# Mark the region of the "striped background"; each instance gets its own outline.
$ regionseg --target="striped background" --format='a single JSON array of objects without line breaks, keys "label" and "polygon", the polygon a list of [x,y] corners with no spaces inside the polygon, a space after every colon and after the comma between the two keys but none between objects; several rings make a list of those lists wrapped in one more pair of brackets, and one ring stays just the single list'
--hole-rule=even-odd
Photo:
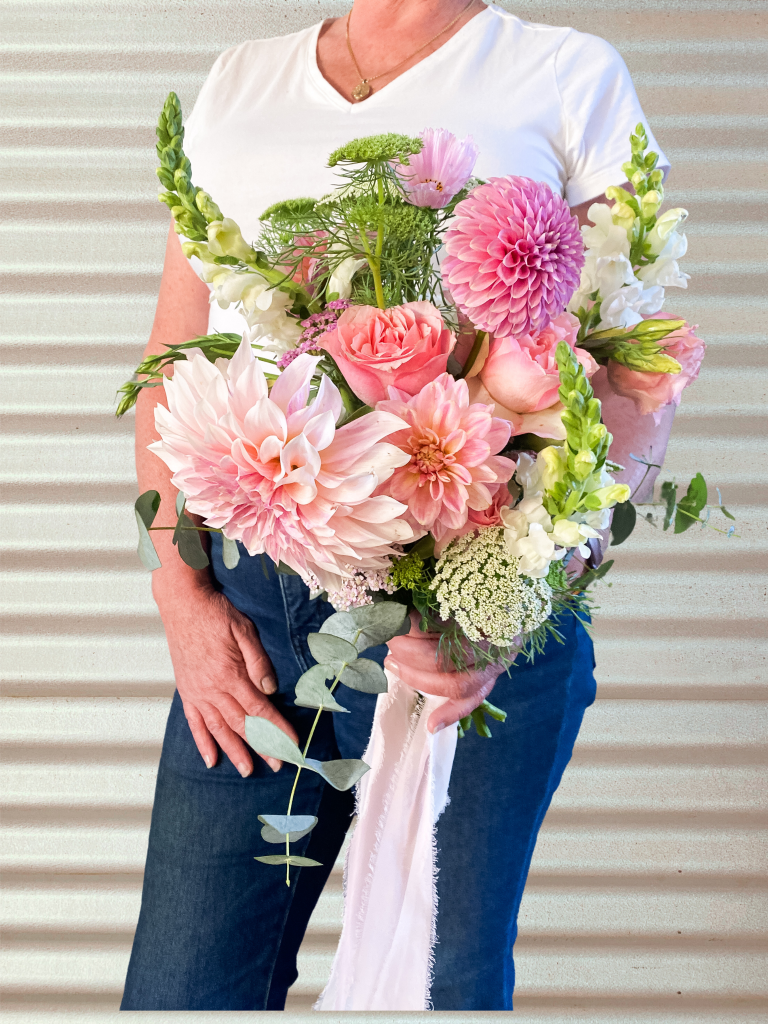
[{"label": "striped background", "polygon": [[[0,332],[3,336],[3,666],[3,1008],[17,1022],[52,1022],[62,1013],[105,1015],[117,1007],[137,913],[156,762],[173,682],[160,623],[135,552],[131,418],[115,422],[111,396],[135,365],[150,330],[164,244],[167,211],[154,200],[153,124],[168,88],[176,88],[187,111],[217,52],[243,38],[276,35],[344,11],[343,3],[227,0],[3,0],[0,87],[0,159],[2,163]],[[517,1019],[526,1022],[706,1021],[727,1024],[764,1020],[768,1004],[765,776],[759,776],[766,731],[765,584],[758,565],[766,553],[765,394],[766,67],[768,6],[763,0],[523,1],[504,4],[528,19],[575,26],[609,38],[628,62],[650,121],[673,163],[668,199],[690,209],[690,288],[673,307],[700,327],[711,347],[699,381],[687,394],[675,427],[667,465],[671,473],[701,468],[739,517],[740,541],[693,530],[678,540],[643,526],[618,553],[613,587],[603,589],[598,632],[599,701],[587,715],[574,760],[544,825],[521,914]],[[340,876],[335,874],[312,922],[289,1010],[306,1011],[327,973],[340,919]]]}]

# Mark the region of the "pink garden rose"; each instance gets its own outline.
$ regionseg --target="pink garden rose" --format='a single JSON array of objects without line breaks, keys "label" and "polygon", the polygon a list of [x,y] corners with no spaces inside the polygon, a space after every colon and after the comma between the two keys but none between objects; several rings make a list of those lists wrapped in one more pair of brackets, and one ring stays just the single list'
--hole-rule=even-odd
[{"label": "pink garden rose", "polygon": [[588,352],[575,346],[580,321],[572,314],[563,312],[541,331],[514,337],[494,338],[490,343],[488,355],[470,379],[470,392],[473,401],[492,401],[497,405],[496,414],[513,422],[512,434],[530,432],[553,438],[565,437],[559,417],[561,409],[558,397],[559,376],[555,354],[558,343],[563,340],[570,346],[589,377],[596,372],[599,366]]},{"label": "pink garden rose", "polygon": [[446,371],[448,357],[454,345],[454,338],[437,309],[430,302],[418,301],[382,310],[371,306],[353,306],[343,312],[334,330],[327,333],[318,340],[318,345],[330,353],[354,393],[366,404],[372,406],[387,397],[388,387],[392,386],[410,396],[418,394],[425,384]]},{"label": "pink garden rose", "polygon": [[[652,373],[632,370],[612,360],[608,361],[607,367],[608,381],[613,391],[620,396],[631,399],[641,414],[658,413],[662,407],[671,403],[679,404],[682,391],[697,378],[705,350],[705,343],[693,334],[696,327],[685,326],[667,336],[662,343],[665,353],[678,361],[682,368],[680,374]],[[667,314],[659,313],[656,318],[670,318]]]},{"label": "pink garden rose", "polygon": [[409,462],[397,469],[382,491],[407,506],[415,524],[432,532],[438,541],[446,530],[460,530],[467,523],[469,512],[485,510],[492,504],[498,483],[509,480],[514,470],[515,462],[497,454],[505,447],[510,435],[509,423],[492,416],[492,409],[488,405],[470,404],[467,383],[444,372],[413,397],[394,388],[390,389],[390,400],[378,403],[376,412],[390,414],[406,422],[408,426],[389,435],[386,440],[409,456]]}]

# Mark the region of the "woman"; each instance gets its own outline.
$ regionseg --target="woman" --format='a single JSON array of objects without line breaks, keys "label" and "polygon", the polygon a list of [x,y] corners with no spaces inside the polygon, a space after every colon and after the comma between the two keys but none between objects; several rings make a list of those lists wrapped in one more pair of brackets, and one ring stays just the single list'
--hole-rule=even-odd
[{"label": "woman", "polygon": [[[186,144],[195,183],[205,188],[251,239],[257,237],[259,213],[279,198],[326,193],[334,182],[324,160],[333,148],[355,137],[390,131],[416,134],[427,125],[474,137],[480,149],[478,176],[521,174],[550,183],[581,217],[615,179],[641,111],[624,65],[608,43],[567,29],[530,25],[481,0],[355,0],[351,15],[278,39],[245,43],[218,58],[188,122]],[[223,569],[219,542],[212,542],[212,573],[196,572],[180,562],[166,532],[157,545],[163,567],[153,574],[153,591],[165,625],[177,682],[159,772],[141,911],[122,1009],[282,1010],[306,926],[348,827],[353,798],[325,787],[317,775],[304,781],[293,812],[317,814],[321,822],[299,849],[325,866],[303,870],[289,889],[252,859],[263,851],[257,814],[284,806],[293,777],[272,758],[254,759],[244,740],[244,715],[266,716],[295,738],[304,738],[313,713],[291,703],[296,678],[312,663],[305,639],[333,609],[310,598],[299,578],[276,574],[271,563],[244,557],[233,572]],[[584,629],[572,617],[560,624],[567,642],[501,677],[493,699],[510,713],[491,741],[469,738],[459,744],[450,785],[451,803],[437,825],[439,906],[431,1002],[435,1010],[511,1010],[514,981],[512,954],[518,909],[538,830],[572,750],[584,710],[594,699],[592,648]],[[149,353],[212,330],[241,330],[240,316],[208,305],[208,289],[195,275],[171,231]],[[415,633],[389,644],[401,679],[422,691],[449,697],[428,723],[433,732],[468,714],[493,689],[498,671],[439,672],[432,643]],[[627,451],[664,451],[672,413],[656,429],[652,416],[637,417],[631,403],[607,393],[602,372],[594,381],[616,440],[611,456],[633,468]],[[318,758],[361,757],[370,731],[374,697],[350,690],[346,702],[354,714],[324,717],[314,749]],[[149,451],[157,391],[144,391],[137,406],[137,459],[140,488],[160,490],[168,526],[175,496],[166,467]],[[639,466],[618,477],[633,487],[639,482]]]}]

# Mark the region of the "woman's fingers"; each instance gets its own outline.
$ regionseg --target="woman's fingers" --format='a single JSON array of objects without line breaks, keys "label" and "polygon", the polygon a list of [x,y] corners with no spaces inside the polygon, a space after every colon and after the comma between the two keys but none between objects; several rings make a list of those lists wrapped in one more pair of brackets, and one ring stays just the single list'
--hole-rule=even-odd
[{"label": "woman's fingers", "polygon": [[200,754],[209,769],[217,763],[218,757],[218,748],[206,725],[202,715],[198,709],[191,704],[184,703],[184,712],[194,740]]},{"label": "woman's fingers", "polygon": [[230,727],[219,709],[209,704],[203,704],[199,709],[209,731],[222,750],[236,767],[241,776],[245,778],[253,772],[253,761],[248,748],[242,739]]},{"label": "woman's fingers", "polygon": [[403,682],[414,689],[427,694],[455,699],[471,697],[484,682],[484,675],[473,670],[463,672],[439,672],[433,662],[427,665],[412,661],[396,661],[390,654],[385,661],[385,667],[389,668]]},{"label": "woman's fingers", "polygon": [[277,689],[277,684],[273,667],[259,639],[253,623],[245,617],[237,618],[233,616],[231,625],[232,633],[239,647],[246,670],[254,686],[263,693],[269,695],[275,693]]},{"label": "woman's fingers", "polygon": [[489,681],[485,682],[473,695],[458,699],[450,699],[433,711],[428,720],[427,725],[428,731],[434,734],[444,728],[457,722],[468,715],[478,707],[491,691],[495,683],[495,676]]}]

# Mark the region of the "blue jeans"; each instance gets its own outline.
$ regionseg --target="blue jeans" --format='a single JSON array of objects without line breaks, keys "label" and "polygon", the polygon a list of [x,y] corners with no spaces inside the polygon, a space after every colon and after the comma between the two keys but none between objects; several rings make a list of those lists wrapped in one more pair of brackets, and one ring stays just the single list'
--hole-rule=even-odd
[{"label": "blue jeans", "polygon": [[[287,767],[275,774],[257,757],[253,775],[244,780],[225,756],[209,771],[196,749],[177,692],[171,706],[157,780],[141,908],[121,1008],[125,1010],[283,1010],[287,990],[297,977],[296,958],[306,927],[348,829],[353,808],[353,795],[332,790],[315,773],[302,773],[293,813],[318,815],[319,825],[296,845],[296,852],[320,861],[324,867],[294,869],[294,883],[288,889],[281,871],[252,859],[276,849],[262,840],[258,814],[284,813],[295,772]],[[570,756],[585,709],[595,697],[592,644],[583,628],[569,615],[560,625],[566,643],[551,642],[533,665],[522,661],[499,679],[492,700],[509,713],[506,724],[493,724],[492,740],[471,734],[459,741],[450,786],[450,803],[437,825],[439,903],[432,998],[434,1010],[511,1010],[514,983],[513,948],[518,911],[538,830]],[[278,676],[277,706],[304,740],[316,711],[293,706],[294,683],[313,662],[305,640],[333,610],[324,600],[311,601],[299,577],[278,575],[269,559],[243,556],[235,570],[223,568],[220,539],[213,534],[212,563],[221,590],[234,605],[253,620]],[[309,751],[316,758],[360,757],[368,741],[376,697],[345,688],[340,699],[352,714],[323,715]],[[383,662],[386,646],[365,652]]]}]

